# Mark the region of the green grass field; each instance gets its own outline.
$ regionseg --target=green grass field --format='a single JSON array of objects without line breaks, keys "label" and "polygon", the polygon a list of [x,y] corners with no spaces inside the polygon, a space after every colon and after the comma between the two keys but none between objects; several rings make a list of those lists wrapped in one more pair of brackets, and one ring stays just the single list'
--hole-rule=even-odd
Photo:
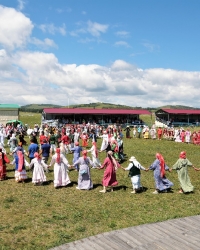
[{"label": "green grass field", "polygon": [[[128,172],[118,168],[117,175],[117,179],[120,185],[114,189],[114,192],[98,193],[102,188],[101,182],[103,175],[103,170],[91,169],[94,190],[84,191],[76,190],[77,180],[77,172],[70,170],[69,175],[72,183],[67,187],[59,189],[54,189],[53,184],[53,168],[47,175],[48,182],[42,186],[33,186],[31,181],[32,173],[28,171],[28,179],[26,183],[15,183],[13,166],[8,164],[7,171],[8,180],[0,182],[1,197],[0,208],[1,213],[0,222],[0,249],[46,249],[79,239],[104,232],[146,223],[150,223],[175,218],[200,214],[200,171],[197,172],[190,168],[189,173],[192,183],[195,187],[195,192],[187,195],[183,194],[178,194],[179,186],[177,175],[175,171],[171,173],[167,173],[167,177],[174,183],[173,192],[154,195],[154,180],[152,171],[146,172],[142,171],[141,181],[143,186],[147,188],[145,192],[138,194],[131,194],[132,188]],[[124,138],[124,150],[127,155],[127,160],[133,154],[144,167],[149,167],[154,160],[156,152],[162,153],[166,162],[170,167],[175,163],[178,158],[180,151],[186,150],[188,159],[197,167],[200,167],[200,147],[190,144],[176,143],[171,141],[163,140],[128,139]],[[31,113],[33,115],[20,114],[20,119],[25,123],[32,125],[35,123],[40,123],[40,115]],[[100,156],[101,163],[106,156],[103,151]],[[70,153],[67,158],[72,164],[72,156]],[[125,168],[128,164],[128,160],[121,165]],[[98,139],[98,145],[101,145],[101,139]]]}]

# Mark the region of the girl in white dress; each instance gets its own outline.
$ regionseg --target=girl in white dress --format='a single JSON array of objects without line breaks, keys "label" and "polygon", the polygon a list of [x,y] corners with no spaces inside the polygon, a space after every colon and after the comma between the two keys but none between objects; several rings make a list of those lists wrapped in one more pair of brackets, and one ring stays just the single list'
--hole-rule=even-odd
[{"label": "girl in white dress", "polygon": [[102,166],[101,165],[99,158],[98,160],[98,151],[96,142],[92,142],[92,146],[90,150],[87,150],[87,152],[91,152],[92,157],[92,161],[94,164],[93,168],[97,168]]},{"label": "girl in white dress", "polygon": [[47,170],[48,166],[42,159],[39,155],[38,152],[35,152],[34,155],[34,159],[32,159],[30,164],[29,167],[30,169],[34,166],[33,170],[32,183],[34,183],[34,185],[42,185],[46,180],[46,176],[44,172],[44,168],[45,169]]}]

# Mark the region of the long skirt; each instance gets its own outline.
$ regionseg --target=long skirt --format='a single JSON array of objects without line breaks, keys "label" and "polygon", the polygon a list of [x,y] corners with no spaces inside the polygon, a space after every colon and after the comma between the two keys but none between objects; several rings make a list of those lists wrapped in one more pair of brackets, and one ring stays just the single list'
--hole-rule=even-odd
[{"label": "long skirt", "polygon": [[26,170],[22,170],[20,173],[18,170],[15,170],[15,179],[17,182],[21,181],[25,181],[23,180],[27,179],[27,177]]},{"label": "long skirt", "polygon": [[35,164],[33,172],[32,181],[32,183],[42,183],[46,181],[46,176],[45,174],[42,166],[38,166],[38,164]]}]

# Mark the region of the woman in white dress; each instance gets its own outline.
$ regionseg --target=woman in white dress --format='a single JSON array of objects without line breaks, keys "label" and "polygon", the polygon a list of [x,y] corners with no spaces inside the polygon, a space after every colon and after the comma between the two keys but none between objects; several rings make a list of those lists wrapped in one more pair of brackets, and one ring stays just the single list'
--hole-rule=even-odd
[{"label": "woman in white dress", "polygon": [[101,167],[101,165],[100,161],[98,157],[98,151],[96,142],[94,142],[96,141],[92,142],[92,146],[91,149],[87,150],[87,152],[91,152],[92,158],[92,162],[94,163],[94,167],[92,168],[97,168]]},{"label": "woman in white dress", "polygon": [[57,188],[59,187],[69,185],[67,184],[71,183],[71,182],[68,175],[67,171],[70,166],[69,162],[68,161],[64,155],[60,152],[60,148],[58,148],[57,147],[56,152],[52,157],[50,164],[50,166],[54,165],[54,187]]},{"label": "woman in white dress", "polygon": [[106,129],[104,132],[103,130],[103,135],[98,137],[102,137],[103,141],[102,139],[101,149],[100,147],[100,152],[106,150],[106,149],[108,146],[108,139],[109,141],[108,135]]},{"label": "woman in white dress", "polygon": [[[46,176],[44,172],[44,167],[47,171],[48,166],[42,159],[39,155],[38,152],[35,152],[34,155],[34,159],[32,159],[30,164],[29,167],[30,169],[33,168],[33,170],[32,183],[34,183],[34,185],[42,185],[46,180]],[[34,165],[34,169],[33,167]]]}]

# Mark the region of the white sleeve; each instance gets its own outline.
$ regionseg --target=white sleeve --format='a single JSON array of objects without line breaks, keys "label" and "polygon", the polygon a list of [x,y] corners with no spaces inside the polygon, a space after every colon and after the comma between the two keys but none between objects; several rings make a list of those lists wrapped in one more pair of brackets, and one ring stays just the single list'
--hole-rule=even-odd
[{"label": "white sleeve", "polygon": [[131,163],[133,162],[129,163],[128,167],[126,168],[125,169],[125,170],[129,170],[133,167],[133,163]]}]

